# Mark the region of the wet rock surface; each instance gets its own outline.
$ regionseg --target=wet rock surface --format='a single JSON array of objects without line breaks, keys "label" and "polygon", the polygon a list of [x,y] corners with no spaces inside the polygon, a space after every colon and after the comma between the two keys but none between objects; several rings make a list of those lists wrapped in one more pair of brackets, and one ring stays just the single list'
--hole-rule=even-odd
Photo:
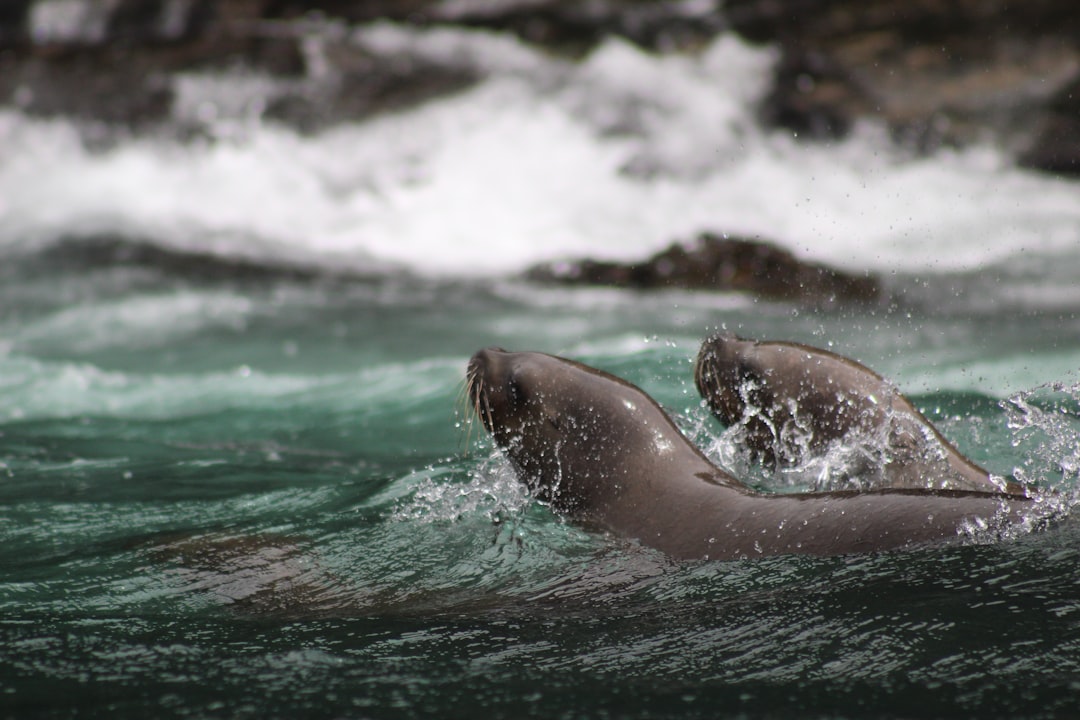
[{"label": "wet rock surface", "polygon": [[691,242],[673,244],[659,253],[641,262],[623,263],[590,259],[572,260],[535,266],[526,273],[527,280],[542,283],[607,286],[644,290],[669,289],[673,288],[748,293],[761,298],[826,308],[857,303],[872,303],[880,300],[884,294],[880,282],[873,276],[852,274],[821,265],[800,260],[791,253],[771,243],[755,239],[733,238],[704,232]]}]

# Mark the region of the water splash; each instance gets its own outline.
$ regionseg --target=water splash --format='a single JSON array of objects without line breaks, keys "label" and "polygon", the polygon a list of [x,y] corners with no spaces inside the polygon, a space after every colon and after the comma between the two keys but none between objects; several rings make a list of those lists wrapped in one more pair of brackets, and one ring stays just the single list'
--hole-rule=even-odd
[{"label": "water splash", "polygon": [[[726,466],[737,470],[739,476],[758,476],[771,490],[800,491],[873,490],[895,485],[888,470],[902,463],[946,463],[945,452],[929,428],[916,426],[906,414],[893,412],[889,398],[882,398],[883,422],[852,427],[841,436],[823,443],[818,426],[822,421],[817,410],[801,411],[797,399],[788,398],[782,421],[776,421],[762,408],[755,405],[757,385],[747,380],[739,390],[746,407],[739,421],[729,426],[718,440],[716,448]],[[776,458],[776,468],[771,470],[761,468],[762,458]],[[935,478],[927,476],[926,487],[936,487]],[[920,432],[923,437],[911,438],[911,432]]]},{"label": "water splash", "polygon": [[[819,449],[811,449],[812,428],[800,421],[796,406],[789,409],[794,420],[779,426],[768,425],[772,454],[784,460],[774,469],[765,468],[751,446],[763,438],[749,424],[768,420],[749,405],[742,419],[716,436],[709,436],[701,421],[690,434],[704,444],[708,453],[732,473],[762,489],[781,492],[855,490],[863,491],[891,486],[889,476],[883,469],[890,463],[921,462],[931,469],[945,462],[944,449],[933,439],[930,427],[922,428],[926,435],[918,457],[914,459],[901,434],[891,421],[871,428],[851,432]],[[1032,528],[1047,519],[1065,514],[1080,501],[1080,383],[1053,382],[1022,392],[1000,402],[1007,428],[996,433],[991,426],[995,417],[955,417],[951,422],[953,432],[966,431],[972,444],[979,446],[998,443],[1003,434],[1015,455],[1024,458],[1006,474],[991,473],[991,480],[1003,490],[1008,476],[1026,487],[1039,504],[1031,519]],[[927,476],[927,487],[935,487],[934,478]],[[978,535],[989,528],[971,528]]]},{"label": "water splash", "polygon": [[461,483],[457,477],[460,471],[451,467],[431,468],[423,474],[410,497],[400,501],[390,515],[391,520],[430,523],[455,521],[467,516],[483,515],[496,523],[520,514],[532,499],[525,485],[519,481],[509,464],[498,452],[493,454],[468,471],[468,483]]},{"label": "water splash", "polygon": [[1042,485],[1072,497],[1074,502],[1080,499],[1080,488],[1077,481],[1080,476],[1080,383],[1051,382],[1013,395],[1001,403],[1006,414],[1014,448],[1023,449],[1026,459],[1012,471],[1021,482]]}]

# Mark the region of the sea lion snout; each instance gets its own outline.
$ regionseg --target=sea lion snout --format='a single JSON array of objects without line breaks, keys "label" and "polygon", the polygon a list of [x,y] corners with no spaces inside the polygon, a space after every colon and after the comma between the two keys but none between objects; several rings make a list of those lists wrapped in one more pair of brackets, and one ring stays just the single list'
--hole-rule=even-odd
[{"label": "sea lion snout", "polygon": [[477,351],[469,360],[467,372],[467,376],[470,380],[476,378],[486,382],[491,380],[500,373],[507,360],[508,353],[503,349],[498,347],[489,347]]},{"label": "sea lion snout", "polygon": [[467,366],[466,381],[467,395],[477,415],[488,432],[493,432],[493,427],[489,397],[490,380],[489,379],[491,367],[494,362],[494,353],[500,350],[496,348],[485,348],[476,352],[470,359]]},{"label": "sea lion snout", "polygon": [[508,383],[511,373],[511,362],[515,354],[508,352],[502,348],[493,346],[479,350],[470,358],[467,369],[467,393],[473,407],[487,430],[494,433],[495,419],[493,415],[498,412],[506,399]]},{"label": "sea lion snout", "polygon": [[474,368],[485,368],[498,360],[499,356],[503,356],[508,354],[506,350],[500,347],[492,346],[477,351],[471,358],[469,362],[470,371]]},{"label": "sea lion snout", "polygon": [[694,373],[696,387],[711,409],[725,425],[730,425],[738,421],[744,411],[744,403],[740,394],[742,377],[740,368],[739,355],[747,342],[733,334],[725,332],[717,334],[704,341],[696,359]]}]

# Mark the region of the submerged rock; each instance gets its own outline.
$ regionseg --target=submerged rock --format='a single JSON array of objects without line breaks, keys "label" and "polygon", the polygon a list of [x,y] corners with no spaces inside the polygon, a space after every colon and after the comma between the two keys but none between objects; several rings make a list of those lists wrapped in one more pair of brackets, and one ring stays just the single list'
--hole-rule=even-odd
[{"label": "submerged rock", "polygon": [[637,263],[622,263],[589,259],[568,261],[538,265],[527,271],[526,277],[534,282],[576,285],[602,285],[643,290],[677,288],[723,292],[745,292],[766,299],[793,302],[821,307],[878,301],[883,293],[880,282],[875,276],[851,274],[822,265],[801,261],[788,251],[768,242],[704,233],[690,243],[675,243],[647,260]]}]

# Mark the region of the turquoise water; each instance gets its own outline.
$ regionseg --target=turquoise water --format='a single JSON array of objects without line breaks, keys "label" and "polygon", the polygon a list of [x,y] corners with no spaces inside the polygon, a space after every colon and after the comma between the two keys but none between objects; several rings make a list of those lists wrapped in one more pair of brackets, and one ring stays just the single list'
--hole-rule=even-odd
[{"label": "turquoise water", "polygon": [[[699,342],[718,327],[748,336],[807,342],[856,358],[895,381],[959,448],[990,470],[1050,492],[1041,505],[1066,514],[1080,494],[1080,190],[1075,183],[1018,170],[993,147],[909,157],[873,126],[836,145],[804,145],[758,126],[754,111],[777,55],[722,36],[693,55],[652,55],[611,39],[577,62],[552,56],[497,33],[381,24],[359,29],[352,40],[374,55],[466,66],[476,86],[399,111],[305,136],[261,120],[254,92],[273,83],[241,73],[184,79],[177,122],[215,117],[195,140],[130,136],[87,146],[74,123],[0,112],[0,717],[401,718],[1072,717],[1080,694],[1080,525],[1068,517],[1043,528],[909,552],[833,558],[787,557],[728,563],[677,563],[647,549],[567,523],[529,498],[477,423],[469,423],[462,389],[467,358],[485,345],[559,353],[623,376],[656,397],[707,454],[756,486],[781,493],[805,489],[805,475],[765,473],[702,408],[691,377]],[[531,263],[575,256],[638,259],[704,230],[770,238],[804,259],[881,275],[895,300],[881,306],[822,312],[730,295],[537,288],[513,279]]]},{"label": "turquoise water", "polygon": [[[724,430],[707,418],[692,385],[691,363],[701,336],[720,325],[745,333],[828,344],[894,376],[960,448],[991,469],[1069,493],[1075,489],[1079,418],[1074,368],[1080,357],[1074,310],[1012,309],[987,313],[941,308],[810,313],[730,296],[546,290],[504,282],[459,283],[412,279],[177,279],[168,265],[51,266],[41,255],[9,263],[2,292],[0,468],[0,678],[5,716],[378,717],[688,717],[755,716],[1057,717],[1074,708],[1080,685],[1080,531],[1074,522],[1000,541],[858,557],[786,557],[731,563],[674,563],[649,550],[570,525],[527,498],[478,425],[466,424],[461,393],[465,361],[476,348],[490,344],[559,352],[627,377],[658,397],[691,436],[717,458],[724,455]],[[1017,376],[1043,389],[1007,396]]]}]

